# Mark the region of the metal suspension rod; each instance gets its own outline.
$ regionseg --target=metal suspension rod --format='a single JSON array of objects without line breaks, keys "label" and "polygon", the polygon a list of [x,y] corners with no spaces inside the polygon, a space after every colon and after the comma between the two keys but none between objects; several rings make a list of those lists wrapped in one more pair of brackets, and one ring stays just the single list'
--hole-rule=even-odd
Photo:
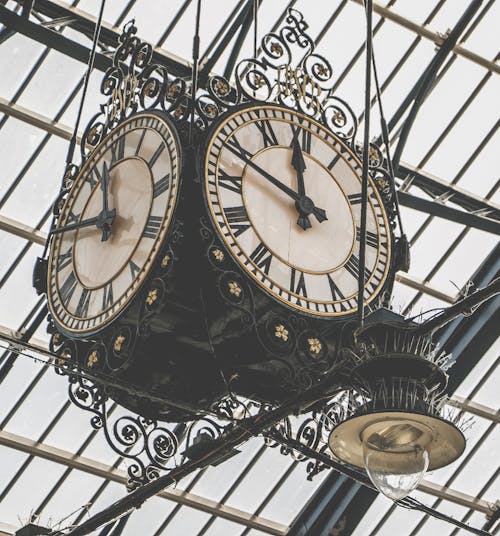
[{"label": "metal suspension rod", "polygon": [[[80,124],[84,104],[88,88],[90,78],[94,65],[97,45],[102,25],[103,12],[104,10],[106,0],[102,0],[98,18],[94,30],[92,48],[89,56],[87,68],[84,78],[83,88],[76,119],[66,158],[66,171],[72,162],[77,141],[79,124]],[[52,219],[50,229],[41,258],[45,259],[50,243],[50,236],[51,232],[54,228],[55,222],[55,218],[53,215]],[[62,187],[64,187],[64,182],[66,178],[66,174],[64,174],[62,181]]]},{"label": "metal suspension rod", "polygon": [[371,98],[371,82],[372,50],[372,0],[367,0],[365,4],[366,14],[366,55],[365,78],[365,96],[364,119],[364,135],[363,148],[362,171],[361,212],[359,253],[358,292],[358,322],[361,327],[364,321],[364,293],[365,279],[366,227],[368,196],[367,190],[368,182],[369,160],[369,141]]},{"label": "metal suspension rod", "polygon": [[100,33],[102,24],[102,18],[106,0],[102,0],[97,22],[94,29],[92,48],[89,56],[88,67],[85,76],[83,89],[77,116],[72,137],[68,149],[66,160],[66,164],[68,165],[72,163],[74,152],[76,146],[78,130],[89,83],[91,73],[93,69],[95,59],[97,43],[98,43]]},{"label": "metal suspension rod", "polygon": [[396,189],[395,180],[394,169],[390,153],[389,132],[383,108],[381,93],[375,59],[375,54],[373,51],[372,56],[373,75],[380,117],[382,140],[384,144],[386,155],[386,160],[389,173],[391,180],[391,189],[394,199],[398,224],[401,235],[404,235],[403,226],[399,207],[398,196]]},{"label": "metal suspension rod", "polygon": [[193,54],[192,77],[191,100],[191,115],[189,127],[189,143],[191,144],[192,140],[195,111],[195,102],[198,85],[199,58],[200,42],[200,37],[199,33],[200,27],[201,0],[198,0],[197,7],[195,29],[195,34],[193,38]]}]

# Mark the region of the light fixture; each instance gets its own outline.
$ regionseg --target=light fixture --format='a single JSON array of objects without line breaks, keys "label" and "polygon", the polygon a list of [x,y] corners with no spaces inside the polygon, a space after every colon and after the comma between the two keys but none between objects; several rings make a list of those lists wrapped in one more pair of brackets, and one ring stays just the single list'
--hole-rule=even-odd
[{"label": "light fixture", "polygon": [[333,426],[329,439],[329,445],[334,455],[342,461],[364,469],[377,489],[392,500],[402,499],[420,484],[427,470],[434,470],[449,464],[461,455],[465,447],[465,439],[459,423],[452,413],[444,414],[444,405],[447,399],[444,393],[447,381],[446,370],[450,356],[440,351],[429,335],[416,334],[412,328],[416,325],[406,321],[399,315],[387,310],[380,310],[368,317],[366,325],[355,332],[355,351],[349,361],[351,388],[329,416]]}]

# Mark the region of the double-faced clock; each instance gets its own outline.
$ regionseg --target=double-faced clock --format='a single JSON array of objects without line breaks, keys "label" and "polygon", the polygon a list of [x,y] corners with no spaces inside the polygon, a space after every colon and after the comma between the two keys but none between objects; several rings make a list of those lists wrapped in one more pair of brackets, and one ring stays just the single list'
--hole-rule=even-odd
[{"label": "double-faced clock", "polygon": [[178,137],[170,119],[163,114],[152,112],[145,112],[130,117],[104,138],[84,164],[67,196],[52,234],[48,270],[48,303],[57,328],[70,337],[85,337],[103,329],[123,312],[141,287],[158,258],[171,225],[178,197],[181,162],[181,151]]},{"label": "double-faced clock", "polygon": [[[204,198],[217,234],[239,267],[268,295],[296,311],[318,318],[345,318],[357,310],[361,209],[361,165],[356,155],[336,136],[319,122],[293,110],[271,104],[252,104],[235,109],[220,118],[209,136],[203,163]],[[368,304],[381,293],[390,278],[392,235],[385,208],[375,184],[368,178],[368,195],[364,300]]]}]

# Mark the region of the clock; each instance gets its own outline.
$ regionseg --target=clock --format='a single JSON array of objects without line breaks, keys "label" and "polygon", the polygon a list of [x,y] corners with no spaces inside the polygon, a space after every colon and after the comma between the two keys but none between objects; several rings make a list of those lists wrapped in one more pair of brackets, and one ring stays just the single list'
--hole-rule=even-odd
[{"label": "clock", "polygon": [[91,154],[76,177],[62,208],[55,228],[52,232],[48,268],[48,301],[50,310],[58,328],[69,337],[84,337],[101,330],[125,310],[144,282],[160,254],[172,221],[178,197],[181,160],[180,143],[174,126],[166,115],[155,112],[146,112],[131,116],[104,138]]},{"label": "clock", "polygon": [[[361,205],[361,165],[359,159],[345,143],[319,122],[293,110],[271,104],[252,104],[240,107],[221,117],[209,136],[202,163],[204,182],[204,199],[217,234],[239,267],[271,297],[297,311],[320,318],[347,317],[357,310]],[[377,297],[390,279],[392,234],[385,208],[374,182],[369,177],[367,220],[364,300],[368,304]]]}]

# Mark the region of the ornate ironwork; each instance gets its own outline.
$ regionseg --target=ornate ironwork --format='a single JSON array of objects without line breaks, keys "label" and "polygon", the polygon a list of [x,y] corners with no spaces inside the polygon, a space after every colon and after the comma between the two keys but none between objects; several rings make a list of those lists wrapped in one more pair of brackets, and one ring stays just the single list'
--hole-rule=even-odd
[{"label": "ornate ironwork", "polygon": [[321,121],[347,143],[352,144],[357,130],[357,119],[349,105],[342,99],[333,95],[331,90],[334,71],[329,61],[315,51],[314,41],[307,32],[308,25],[299,11],[289,8],[283,26],[275,33],[268,33],[261,40],[259,57],[241,60],[237,65],[234,74],[234,86],[222,76],[214,76],[209,79],[206,92],[196,98],[195,109],[197,116],[196,126],[203,131],[220,115],[229,108],[243,103],[256,101],[277,102]]},{"label": "ornate ironwork", "polygon": [[82,158],[87,158],[104,137],[130,115],[141,110],[160,109],[167,113],[179,124],[185,122],[190,113],[190,101],[185,80],[171,75],[165,67],[152,62],[153,50],[150,44],[141,40],[136,36],[137,28],[132,20],[126,24],[120,37],[118,46],[113,56],[113,65],[106,72],[101,83],[101,91],[107,101],[100,106],[100,112],[92,118],[84,132],[81,143]]}]

